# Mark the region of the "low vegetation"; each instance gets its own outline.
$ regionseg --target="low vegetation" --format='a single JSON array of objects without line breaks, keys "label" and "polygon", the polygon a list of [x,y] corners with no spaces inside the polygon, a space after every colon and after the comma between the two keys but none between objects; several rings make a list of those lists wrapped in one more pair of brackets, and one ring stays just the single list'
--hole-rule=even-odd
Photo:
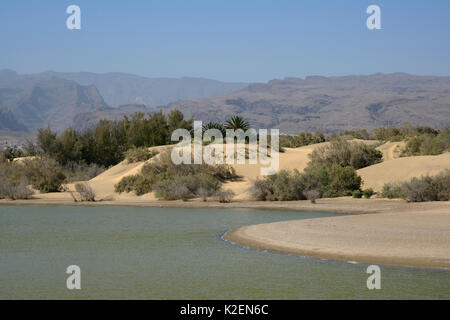
[{"label": "low vegetation", "polygon": [[86,181],[90,180],[105,171],[105,168],[94,163],[89,164],[89,165],[82,162],[80,163],[74,162],[70,162],[63,166],[60,166],[62,171],[66,178],[64,183],[69,183],[81,181]]},{"label": "low vegetation", "polygon": [[0,161],[0,199],[6,198],[13,200],[23,199],[27,199],[31,198],[34,192],[28,187],[29,184],[27,179],[23,173],[23,167],[16,163],[8,161]]},{"label": "low vegetation", "polygon": [[75,189],[79,196],[81,201],[94,202],[95,200],[96,195],[92,188],[91,188],[89,184],[85,183],[76,183],[75,185]]},{"label": "low vegetation", "polygon": [[302,132],[297,135],[280,135],[280,148],[296,148],[313,144],[322,143],[328,141],[323,132],[309,133],[311,132]]},{"label": "low vegetation", "polygon": [[450,201],[450,170],[447,170],[436,176],[423,176],[419,178],[414,178],[408,182],[397,184],[385,184],[380,196],[386,198],[392,199],[397,198],[401,198],[411,202],[438,201]]},{"label": "low vegetation", "polygon": [[326,145],[317,147],[310,155],[310,166],[315,168],[330,167],[337,165],[344,167],[350,166],[356,169],[363,168],[378,163],[382,161],[382,153],[375,148],[375,146],[357,142],[349,142],[341,138],[336,138]]},{"label": "low vegetation", "polygon": [[441,154],[446,151],[450,151],[450,131],[448,132],[441,132],[435,135],[430,133],[418,135],[410,138],[407,141],[407,143],[400,156],[408,156],[431,155],[437,155]]},{"label": "low vegetation", "polygon": [[149,148],[145,147],[135,147],[133,146],[132,148],[125,152],[125,159],[126,159],[128,163],[133,163],[137,162],[146,161],[152,158],[158,154],[159,152],[155,150],[149,150]]},{"label": "low vegetation", "polygon": [[[406,141],[407,145],[400,156],[437,155],[450,150],[450,127],[446,127],[439,130],[434,128],[423,126],[414,127],[406,123],[399,127],[391,126],[377,128],[369,132],[365,129],[351,130],[347,130],[340,132],[338,136],[343,140],[354,139],[368,140],[391,141],[395,142],[402,141]],[[333,140],[338,137],[334,134],[326,136],[321,132],[312,133],[308,132],[302,132],[297,135],[284,135],[280,136],[280,147],[294,148]]]},{"label": "low vegetation", "polygon": [[62,184],[66,181],[66,177],[61,166],[54,159],[45,157],[36,157],[32,159],[25,159],[22,163],[23,168],[23,172],[25,176],[34,188],[42,193],[57,192],[62,191]]},{"label": "low vegetation", "polygon": [[317,169],[311,168],[302,173],[296,170],[291,171],[283,170],[274,175],[271,175],[255,181],[250,191],[254,199],[265,201],[280,201],[303,200],[310,199],[313,203],[317,198],[329,197],[351,196],[354,190],[360,190],[361,184],[361,179],[357,174],[354,168],[350,167],[342,167],[336,164],[330,168],[323,168]]},{"label": "low vegetation", "polygon": [[218,195],[225,181],[237,179],[238,177],[232,167],[227,165],[217,165],[213,166],[205,164],[184,164],[176,165],[171,161],[169,152],[163,152],[153,162],[145,164],[138,175],[124,177],[115,187],[116,193],[130,192],[134,192],[138,195],[142,195],[154,191],[156,196],[161,199],[168,200],[176,200],[180,199],[185,200],[200,197],[205,200],[210,197]]}]

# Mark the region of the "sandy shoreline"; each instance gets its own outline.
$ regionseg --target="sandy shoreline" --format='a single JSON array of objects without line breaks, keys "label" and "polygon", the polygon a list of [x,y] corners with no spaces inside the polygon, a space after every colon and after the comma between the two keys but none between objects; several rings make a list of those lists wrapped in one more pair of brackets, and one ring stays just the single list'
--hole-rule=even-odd
[{"label": "sandy shoreline", "polygon": [[250,248],[317,258],[367,263],[415,267],[450,269],[450,202],[439,204],[432,203],[409,206],[411,204],[395,205],[390,210],[386,207],[377,213],[369,213],[362,215],[355,215],[279,222],[252,226],[241,227],[230,231],[223,237],[229,241]]},{"label": "sandy shoreline", "polygon": [[347,213],[351,215],[290,221],[242,227],[229,231],[225,236],[226,240],[246,247],[282,253],[286,253],[309,257],[392,265],[450,269],[450,202],[410,203],[400,200],[339,198],[335,199],[320,199],[315,205],[307,201],[279,202],[238,201],[230,203],[191,201],[161,201],[137,200],[107,201],[88,203],[73,202],[68,199],[60,197],[16,201],[0,200],[0,205],[70,205],[93,206],[126,206],[149,207],[186,208],[268,209],[273,210],[293,210]]}]

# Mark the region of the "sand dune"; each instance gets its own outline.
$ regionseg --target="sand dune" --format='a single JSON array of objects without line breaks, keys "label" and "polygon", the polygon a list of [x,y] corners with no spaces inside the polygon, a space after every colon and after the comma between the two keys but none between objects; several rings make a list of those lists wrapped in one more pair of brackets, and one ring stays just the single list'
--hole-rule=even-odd
[{"label": "sand dune", "polygon": [[[363,188],[372,188],[376,191],[380,191],[384,184],[389,182],[404,181],[427,174],[434,175],[447,168],[450,169],[450,153],[437,156],[428,156],[399,158],[399,152],[404,145],[404,142],[388,142],[376,148],[383,153],[384,160],[382,163],[358,170],[364,182]],[[154,194],[145,195],[137,198],[133,193],[119,195],[114,192],[114,185],[126,176],[137,174],[144,164],[144,162],[129,164],[124,161],[89,181],[89,183],[100,198],[113,198],[119,200],[125,200],[141,199],[155,200]],[[253,181],[260,176],[261,164],[252,165],[248,164],[237,164],[233,165],[238,175],[242,177],[241,181],[229,182],[224,185],[224,189],[230,189],[234,191],[236,195],[235,200],[248,200],[251,198],[248,190],[251,186]],[[279,154],[280,160],[280,169],[296,169],[303,172],[309,161],[309,156],[314,149],[328,143],[322,143],[313,145],[296,148],[285,148],[285,152]],[[161,151],[167,148],[165,145],[161,147],[153,148]],[[365,143],[372,144],[378,143],[378,141],[364,141]]]},{"label": "sand dune", "polygon": [[376,191],[380,191],[385,183],[396,182],[402,182],[407,181],[414,177],[419,177],[425,175],[435,175],[446,169],[450,169],[450,153],[446,153],[438,156],[426,156],[404,157],[387,161],[358,170],[358,174],[363,178],[363,188],[372,188]]},{"label": "sand dune", "polygon": [[403,140],[399,142],[389,142],[385,143],[378,147],[377,146],[377,150],[381,151],[383,154],[383,161],[387,161],[399,158],[402,150],[404,148],[406,144]]}]

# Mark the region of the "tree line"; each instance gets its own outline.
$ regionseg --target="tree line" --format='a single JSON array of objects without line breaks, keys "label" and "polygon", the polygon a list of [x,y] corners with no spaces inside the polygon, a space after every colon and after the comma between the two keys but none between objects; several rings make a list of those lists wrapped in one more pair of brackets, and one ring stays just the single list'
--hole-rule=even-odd
[{"label": "tree line", "polygon": [[69,128],[58,134],[49,127],[39,129],[37,135],[37,144],[28,146],[27,151],[28,155],[44,154],[56,160],[62,165],[69,163],[77,163],[96,164],[100,166],[108,167],[116,164],[123,160],[125,152],[131,148],[148,147],[171,144],[171,134],[173,130],[180,128],[192,130],[193,119],[185,119],[181,111],[173,110],[166,116],[161,111],[153,114],[135,113],[130,116],[125,116],[119,120],[101,120],[95,127],[82,131],[78,131],[73,128]]}]

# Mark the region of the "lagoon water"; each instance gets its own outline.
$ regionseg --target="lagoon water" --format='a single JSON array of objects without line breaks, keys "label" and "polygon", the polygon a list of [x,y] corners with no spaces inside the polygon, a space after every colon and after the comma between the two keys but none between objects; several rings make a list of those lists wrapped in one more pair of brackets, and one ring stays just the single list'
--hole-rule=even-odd
[{"label": "lagoon water", "polygon": [[[247,249],[222,241],[221,237],[225,231],[240,226],[294,219],[302,219],[331,216],[329,213],[256,210],[143,208],[129,207],[33,206],[0,206],[0,299],[356,299],[428,299],[450,299],[450,271],[442,270],[381,266],[381,290],[367,290],[367,265],[306,258]],[[67,290],[66,285],[66,268],[70,265],[78,265],[81,269],[81,290]]]}]

